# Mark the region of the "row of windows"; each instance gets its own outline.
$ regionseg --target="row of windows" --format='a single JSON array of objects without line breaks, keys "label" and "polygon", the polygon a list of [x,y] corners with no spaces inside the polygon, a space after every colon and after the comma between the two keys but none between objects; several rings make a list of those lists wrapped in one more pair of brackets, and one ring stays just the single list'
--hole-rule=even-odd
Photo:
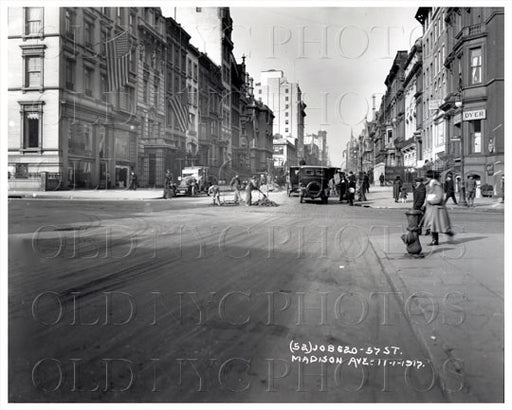
[{"label": "row of windows", "polygon": [[[466,144],[466,150],[469,148],[469,153],[474,154],[482,153],[482,142],[483,138],[482,131],[482,125],[481,120],[468,121],[469,133],[468,139],[469,147]],[[444,127],[444,123],[441,123],[436,126],[430,126],[425,129],[426,138],[425,139],[425,149],[429,150],[435,146],[444,146],[445,142]]]},{"label": "row of windows", "polygon": [[[444,12],[437,18],[436,18],[431,29],[430,34],[426,38],[424,49],[426,56],[435,46],[436,41],[441,37],[443,33],[446,29],[445,18]],[[429,27],[432,22],[432,16],[435,12],[434,11],[429,13],[425,22],[425,27]]]},{"label": "row of windows", "polygon": [[197,81],[197,77],[198,67],[197,63],[193,62],[192,61],[189,57],[187,60],[187,75],[189,78],[193,78],[193,80]]},{"label": "row of windows", "polygon": [[[430,63],[430,67],[427,67],[424,74],[425,87],[433,85],[433,91],[437,97],[443,97],[444,89],[446,85],[446,79],[445,70],[443,69],[440,76],[434,74],[434,70],[439,68],[442,66],[437,67],[437,60],[435,60],[434,67]],[[469,85],[477,85],[482,83],[482,48],[475,48],[470,50],[469,67],[470,78],[469,79]],[[462,80],[462,68],[459,60],[459,75]],[[441,57],[444,58],[444,47],[443,45]],[[427,111],[428,109],[428,99],[427,101]],[[458,84],[457,86],[462,86],[462,84]]]}]

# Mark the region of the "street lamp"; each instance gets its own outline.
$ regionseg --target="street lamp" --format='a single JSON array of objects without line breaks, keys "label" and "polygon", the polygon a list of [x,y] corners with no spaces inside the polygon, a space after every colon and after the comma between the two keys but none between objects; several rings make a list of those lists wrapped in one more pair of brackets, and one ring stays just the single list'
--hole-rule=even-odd
[{"label": "street lamp", "polygon": [[461,164],[461,186],[460,186],[462,197],[459,197],[459,205],[467,206],[465,191],[465,182],[464,159],[464,155],[463,122],[464,124],[463,117],[463,113],[462,109],[463,105],[462,100],[455,102],[455,106],[460,109],[461,119],[461,125],[460,142],[461,152],[460,156]]}]

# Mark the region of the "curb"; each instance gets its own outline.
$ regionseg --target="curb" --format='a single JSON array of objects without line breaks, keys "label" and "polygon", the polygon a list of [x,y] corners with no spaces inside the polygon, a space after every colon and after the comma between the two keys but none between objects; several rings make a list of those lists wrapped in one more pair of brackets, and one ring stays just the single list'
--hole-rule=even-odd
[{"label": "curb", "polygon": [[160,200],[164,199],[163,197],[157,198],[136,198],[124,197],[108,198],[86,197],[79,196],[77,197],[72,196],[38,195],[28,195],[8,195],[8,199],[13,199],[44,200],[68,200],[99,201],[149,201]]},{"label": "curb", "polygon": [[[412,322],[407,315],[402,302],[398,298],[397,300],[400,310],[409,327],[419,343],[426,353],[432,367],[433,372],[436,376],[436,384],[440,389],[442,395],[448,403],[452,402],[449,396],[445,391],[443,387],[446,383],[443,371],[443,359],[447,355],[440,345],[432,346],[421,330],[420,325]],[[378,260],[379,264],[388,284],[393,292],[403,295],[410,295],[411,292],[403,280],[394,281],[391,273],[397,271],[387,260],[386,253],[379,250],[375,246],[374,241],[370,239],[369,242]],[[435,334],[435,330],[428,325],[422,325],[428,329],[428,333]],[[405,248],[404,255],[407,255]]]}]

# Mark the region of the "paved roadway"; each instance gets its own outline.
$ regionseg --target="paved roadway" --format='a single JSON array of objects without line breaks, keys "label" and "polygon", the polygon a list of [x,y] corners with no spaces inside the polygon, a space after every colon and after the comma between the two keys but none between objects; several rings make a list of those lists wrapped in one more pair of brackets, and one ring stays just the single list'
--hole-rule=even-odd
[{"label": "paved roadway", "polygon": [[[11,401],[58,402],[330,402],[500,402],[503,397],[503,259],[503,214],[451,212],[458,239],[468,252],[458,259],[460,248],[443,244],[440,251],[429,252],[423,260],[404,258],[404,248],[393,228],[405,225],[403,210],[350,207],[332,201],[326,206],[315,203],[301,203],[280,193],[272,195],[280,207],[210,206],[207,198],[179,198],[171,200],[105,202],[28,199],[9,200],[9,395]],[[341,364],[297,363],[296,357],[343,359]],[[309,351],[309,343],[335,352],[301,352],[303,344]],[[462,267],[469,264],[477,266],[482,277]],[[483,254],[470,254],[477,242]],[[393,233],[385,237],[385,226]]]}]

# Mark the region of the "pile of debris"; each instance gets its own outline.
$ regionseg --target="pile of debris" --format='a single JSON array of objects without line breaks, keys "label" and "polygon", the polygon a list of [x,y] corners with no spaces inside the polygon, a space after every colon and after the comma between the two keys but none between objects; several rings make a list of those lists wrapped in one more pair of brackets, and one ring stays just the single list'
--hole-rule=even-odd
[{"label": "pile of debris", "polygon": [[264,197],[253,202],[252,201],[252,206],[259,206],[274,207],[279,206],[278,204],[273,201],[272,201],[265,196]]}]

